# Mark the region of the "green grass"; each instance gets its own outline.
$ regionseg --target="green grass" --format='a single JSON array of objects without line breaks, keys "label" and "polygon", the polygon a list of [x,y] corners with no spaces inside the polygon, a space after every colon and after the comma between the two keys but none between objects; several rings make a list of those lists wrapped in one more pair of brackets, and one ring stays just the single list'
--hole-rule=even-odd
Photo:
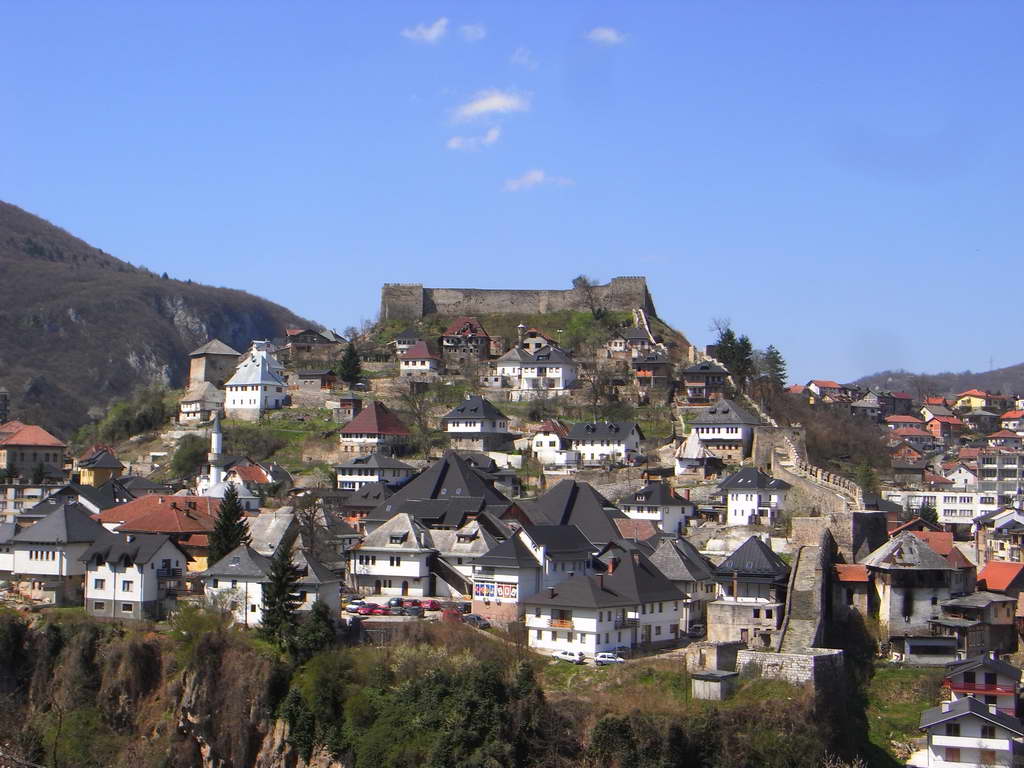
[{"label": "green grass", "polygon": [[868,702],[867,713],[869,728],[869,741],[877,747],[891,754],[893,741],[906,742],[921,735],[918,727],[922,711],[938,705],[942,670],[925,668],[899,668],[887,665],[878,665],[867,689]]}]

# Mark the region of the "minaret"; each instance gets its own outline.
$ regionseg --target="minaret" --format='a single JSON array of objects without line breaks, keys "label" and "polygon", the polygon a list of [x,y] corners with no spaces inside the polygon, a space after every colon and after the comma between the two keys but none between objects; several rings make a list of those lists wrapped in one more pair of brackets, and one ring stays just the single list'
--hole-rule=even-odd
[{"label": "minaret", "polygon": [[209,487],[213,487],[223,480],[223,460],[222,456],[223,436],[220,423],[219,411],[215,411],[213,429],[211,435],[211,449],[208,455],[208,461],[210,466],[209,477]]}]

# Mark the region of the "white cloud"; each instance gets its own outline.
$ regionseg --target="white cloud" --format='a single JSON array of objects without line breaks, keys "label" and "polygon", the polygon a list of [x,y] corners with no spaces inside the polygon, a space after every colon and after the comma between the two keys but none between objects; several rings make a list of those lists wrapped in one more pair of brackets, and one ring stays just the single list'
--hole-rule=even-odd
[{"label": "white cloud", "polygon": [[566,186],[574,184],[573,180],[569,178],[549,175],[543,170],[539,169],[531,169],[518,178],[510,179],[505,182],[504,188],[508,191],[518,191],[546,184],[553,184],[559,186]]},{"label": "white cloud", "polygon": [[530,106],[528,98],[514,92],[495,89],[489,89],[477,93],[470,101],[457,108],[454,117],[457,121],[465,121],[489,114],[527,111]]},{"label": "white cloud", "polygon": [[539,68],[539,63],[528,48],[524,47],[518,47],[511,57],[511,63],[532,71]]},{"label": "white cloud", "polygon": [[414,27],[409,27],[402,29],[400,34],[407,39],[430,44],[436,44],[446,34],[448,23],[447,17],[440,17],[436,21],[429,25],[422,23],[418,24]]},{"label": "white cloud", "polygon": [[480,24],[469,24],[460,27],[460,31],[463,38],[468,42],[477,42],[484,39],[486,36],[486,29],[484,25]]},{"label": "white cloud", "polygon": [[585,38],[592,42],[604,45],[614,45],[621,44],[625,39],[624,35],[614,28],[610,27],[595,27],[585,34]]},{"label": "white cloud", "polygon": [[475,137],[470,137],[454,136],[447,141],[446,147],[451,150],[461,150],[474,151],[479,149],[484,146],[489,146],[497,142],[500,137],[501,133],[500,127],[494,126],[487,131],[483,136]]}]

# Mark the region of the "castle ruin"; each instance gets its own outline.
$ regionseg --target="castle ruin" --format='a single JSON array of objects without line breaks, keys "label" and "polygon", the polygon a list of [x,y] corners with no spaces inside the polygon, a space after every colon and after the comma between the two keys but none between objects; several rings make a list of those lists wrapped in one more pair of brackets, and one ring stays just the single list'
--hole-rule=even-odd
[{"label": "castle ruin", "polygon": [[595,305],[610,311],[631,311],[638,308],[656,317],[654,304],[647,287],[646,278],[641,276],[614,277],[605,285],[587,285],[578,279],[566,290],[463,289],[451,288],[426,288],[421,284],[384,284],[381,295],[380,321],[398,319],[417,320],[431,314],[472,316],[486,314],[506,313],[513,310],[527,314],[543,313],[564,310],[585,311]]}]

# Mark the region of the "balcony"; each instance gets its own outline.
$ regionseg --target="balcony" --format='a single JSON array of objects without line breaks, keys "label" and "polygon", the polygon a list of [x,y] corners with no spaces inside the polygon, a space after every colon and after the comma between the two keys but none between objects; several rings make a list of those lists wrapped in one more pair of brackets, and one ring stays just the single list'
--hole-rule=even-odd
[{"label": "balcony", "polygon": [[1015,695],[1016,691],[1015,687],[1011,685],[988,684],[982,683],[965,683],[967,682],[956,683],[948,679],[942,682],[943,687],[947,688],[957,693],[975,693],[992,694]]},{"label": "balcony", "polygon": [[182,578],[182,568],[168,568],[166,569],[157,569],[157,578]]},{"label": "balcony", "polygon": [[984,749],[1007,752],[1011,749],[1011,742],[1007,739],[991,739],[975,737],[934,735],[929,738],[933,746],[946,747],[953,747],[965,749]]},{"label": "balcony", "polygon": [[619,629],[635,627],[639,626],[639,619],[635,617],[616,617],[614,620],[614,628]]},{"label": "balcony", "polygon": [[573,629],[573,623],[571,619],[560,619],[550,618],[548,624],[548,626],[552,628],[563,629]]}]

